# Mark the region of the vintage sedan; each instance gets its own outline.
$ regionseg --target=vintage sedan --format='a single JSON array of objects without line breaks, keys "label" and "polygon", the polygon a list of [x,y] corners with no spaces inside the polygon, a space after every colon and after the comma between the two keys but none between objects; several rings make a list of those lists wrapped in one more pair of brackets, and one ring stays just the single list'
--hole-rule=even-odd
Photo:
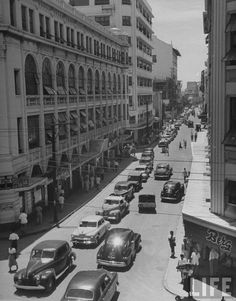
[{"label": "vintage sedan", "polygon": [[161,192],[161,201],[177,201],[175,202],[181,201],[181,200],[184,195],[184,185],[177,181],[169,181],[164,184],[163,189]]},{"label": "vintage sedan", "polygon": [[135,171],[137,171],[141,172],[142,178],[142,182],[147,182],[148,176],[149,178],[150,169],[145,165],[139,165],[135,167]]},{"label": "vintage sedan", "polygon": [[125,199],[124,197],[120,196],[109,195],[111,196],[107,197],[106,198],[102,206],[102,210],[101,211],[97,211],[96,214],[101,215],[105,218],[104,219],[118,223],[120,222],[121,218],[125,216],[129,211],[129,204]]},{"label": "vintage sedan", "polygon": [[128,182],[129,182],[133,185],[135,193],[136,192],[137,192],[141,190],[142,188],[142,172],[140,171],[138,171],[134,170],[136,171],[131,171],[128,175]]},{"label": "vintage sedan", "polygon": [[158,146],[158,147],[162,148],[163,147],[168,147],[169,143],[170,142],[166,139],[163,138],[159,141]]},{"label": "vintage sedan", "polygon": [[149,153],[154,159],[154,149],[150,147],[146,147],[148,148],[144,148],[143,153]]},{"label": "vintage sedan", "polygon": [[102,216],[96,215],[91,215],[82,219],[79,225],[73,232],[71,236],[71,241],[73,245],[73,246],[86,245],[98,245],[109,229],[110,227],[110,222],[105,220]]},{"label": "vintage sedan", "polygon": [[147,166],[149,169],[150,171],[150,173],[153,168],[153,158],[150,156],[146,157],[145,155],[145,157],[141,157],[139,161],[139,165],[143,165],[143,164]]},{"label": "vintage sedan", "polygon": [[79,271],[76,275],[75,273],[74,277],[70,281],[67,287],[63,297],[60,301],[83,301],[109,301],[113,300],[114,295],[116,295],[118,282],[118,274],[115,272],[110,272],[106,270],[102,269],[98,269],[96,270]]},{"label": "vintage sedan", "polygon": [[170,179],[171,175],[172,177],[173,171],[169,164],[165,163],[160,163],[158,164],[157,164],[154,174],[154,178],[158,180],[159,179],[163,180],[163,179],[167,180],[165,179]]},{"label": "vintage sedan", "polygon": [[133,199],[134,195],[134,188],[132,184],[128,181],[121,181],[117,183],[116,182],[116,186],[115,184],[113,195],[116,195],[124,197],[126,201],[131,201]]},{"label": "vintage sedan", "polygon": [[41,242],[34,247],[31,252],[29,261],[27,267],[18,271],[14,276],[14,284],[17,289],[38,290],[45,290],[49,293],[55,289],[56,283],[56,279],[60,277],[65,271],[71,268],[76,258],[76,256],[67,242],[62,240],[47,240]]},{"label": "vintage sedan", "polygon": [[104,266],[117,267],[123,268],[131,266],[135,260],[136,254],[141,248],[141,235],[132,231],[133,230],[122,228],[112,228],[109,232],[104,244],[102,245],[97,254],[97,261],[98,267]]}]

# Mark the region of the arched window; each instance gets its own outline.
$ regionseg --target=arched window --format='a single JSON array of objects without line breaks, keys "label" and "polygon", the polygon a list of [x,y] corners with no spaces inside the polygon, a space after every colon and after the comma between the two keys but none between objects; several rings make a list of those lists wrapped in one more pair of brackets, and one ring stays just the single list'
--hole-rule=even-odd
[{"label": "arched window", "polygon": [[36,65],[34,58],[33,59],[32,55],[27,55],[25,62],[25,79],[26,91],[26,95],[38,95],[38,83],[39,83]]},{"label": "arched window", "polygon": [[87,75],[87,93],[89,94],[93,94],[93,86],[92,75],[92,71],[93,70],[89,69]]},{"label": "arched window", "polygon": [[118,75],[118,93],[121,93],[121,82],[120,75]]},{"label": "arched window", "polygon": [[114,73],[113,78],[113,93],[116,93],[117,89],[116,79],[116,75]]},{"label": "arched window", "polygon": [[57,64],[56,73],[56,79],[57,89],[57,93],[61,95],[66,94],[65,85],[65,71],[64,66],[62,62],[60,62]]},{"label": "arched window", "polygon": [[102,72],[102,93],[105,93],[106,91],[106,79],[105,72]]},{"label": "arched window", "polygon": [[76,88],[75,81],[75,70],[73,65],[72,64],[69,66],[68,77],[69,93],[71,95],[75,95],[77,94],[76,90],[75,86]]},{"label": "arched window", "polygon": [[108,88],[111,95],[112,92],[112,86],[111,75],[109,72],[108,77]]},{"label": "arched window", "polygon": [[125,75],[123,75],[123,94],[126,94],[125,86],[126,84]]},{"label": "arched window", "polygon": [[100,93],[100,78],[99,73],[96,69],[95,76],[95,93],[98,94]]},{"label": "arched window", "polygon": [[44,95],[51,95],[56,94],[55,90],[53,89],[52,82],[52,78],[51,63],[49,59],[47,58],[45,58],[43,62],[42,69],[42,73],[43,91]]},{"label": "arched window", "polygon": [[82,93],[85,94],[85,83],[84,70],[81,66],[79,69],[79,90],[81,95]]}]

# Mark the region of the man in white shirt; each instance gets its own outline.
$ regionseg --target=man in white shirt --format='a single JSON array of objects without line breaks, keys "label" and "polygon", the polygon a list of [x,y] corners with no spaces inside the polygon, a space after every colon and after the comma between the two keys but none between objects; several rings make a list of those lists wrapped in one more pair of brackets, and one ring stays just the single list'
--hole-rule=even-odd
[{"label": "man in white shirt", "polygon": [[23,233],[25,230],[26,226],[28,222],[27,215],[24,211],[22,211],[19,216],[20,227]]},{"label": "man in white shirt", "polygon": [[14,230],[10,233],[9,237],[10,245],[11,248],[15,248],[16,249],[16,253],[18,248],[18,243],[19,237],[17,233],[16,234]]},{"label": "man in white shirt", "polygon": [[200,254],[197,249],[194,249],[191,255],[191,262],[193,265],[193,272],[194,276],[198,277],[196,276],[198,276],[198,272],[199,264]]}]

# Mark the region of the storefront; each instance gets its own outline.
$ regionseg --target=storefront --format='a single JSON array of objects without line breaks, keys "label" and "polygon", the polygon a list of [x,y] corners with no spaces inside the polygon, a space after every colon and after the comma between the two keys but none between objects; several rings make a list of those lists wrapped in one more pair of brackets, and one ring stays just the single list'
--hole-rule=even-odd
[{"label": "storefront", "polygon": [[219,256],[219,264],[228,268],[232,268],[232,267],[236,268],[236,237],[223,233],[224,227],[221,232],[214,229],[212,229],[210,223],[208,228],[200,225],[184,220],[185,236],[192,241],[193,245],[198,245],[200,249],[202,259],[208,261],[209,257],[210,250],[214,248],[218,252]]}]

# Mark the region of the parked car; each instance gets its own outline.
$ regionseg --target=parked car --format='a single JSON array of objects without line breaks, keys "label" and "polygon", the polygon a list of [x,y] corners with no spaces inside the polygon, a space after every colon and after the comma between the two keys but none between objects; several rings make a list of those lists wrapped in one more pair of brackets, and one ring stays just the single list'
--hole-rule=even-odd
[{"label": "parked car", "polygon": [[142,165],[143,164],[147,166],[150,170],[150,173],[153,168],[153,158],[149,156],[150,157],[141,157],[141,159],[139,161],[139,165]]},{"label": "parked car", "polygon": [[148,176],[149,178],[150,169],[145,165],[138,165],[137,167],[136,165],[135,171],[137,171],[141,172],[142,178],[142,182],[147,182]]},{"label": "parked car", "polygon": [[73,232],[71,236],[71,241],[73,245],[73,246],[86,245],[98,245],[101,240],[105,235],[109,229],[110,228],[110,224],[109,222],[104,220],[105,219],[101,216],[95,215],[91,215],[86,217],[81,220],[79,225]]},{"label": "parked car", "polygon": [[189,120],[188,119],[187,124],[188,128],[193,128],[194,126],[194,125],[193,121]]},{"label": "parked car", "polygon": [[162,148],[163,147],[168,147],[169,142],[167,142],[169,141],[163,138],[159,141],[158,146],[158,147]]},{"label": "parked car", "polygon": [[111,221],[120,222],[121,218],[125,216],[129,211],[129,204],[125,199],[123,196],[117,196],[111,195],[105,199],[103,205],[102,204],[102,209],[101,211],[97,211],[96,214],[101,215],[105,218],[104,219]]},{"label": "parked car", "polygon": [[126,201],[131,201],[133,199],[134,195],[134,189],[132,183],[131,183],[127,181],[121,181],[117,183],[114,188],[114,191],[113,195],[123,196],[124,197]]},{"label": "parked car", "polygon": [[164,184],[163,189],[161,192],[161,201],[181,201],[181,200],[184,195],[184,185],[177,181],[169,181]]},{"label": "parked car", "polygon": [[63,240],[47,240],[39,243],[32,249],[27,267],[18,271],[14,276],[14,284],[17,289],[34,290],[44,290],[50,293],[55,289],[56,283],[56,279],[60,276],[67,270],[71,268],[76,258],[76,256],[67,242]]},{"label": "parked car", "polygon": [[139,211],[140,213],[146,210],[151,211],[149,210],[155,211],[156,209],[156,207],[155,194],[143,194],[139,195],[138,205]]},{"label": "parked car", "polygon": [[113,298],[117,291],[118,279],[118,274],[115,272],[110,272],[104,269],[99,269],[95,270],[80,271],[74,275],[70,281],[62,298],[61,301],[81,301],[79,300],[88,301],[100,301],[104,300],[109,301],[113,300]]},{"label": "parked car", "polygon": [[141,249],[141,235],[132,231],[133,230],[122,228],[112,228],[109,232],[104,244],[102,245],[97,254],[97,263],[99,267],[103,266],[118,267],[127,267],[131,266],[136,257],[136,253]]},{"label": "parked car", "polygon": [[161,163],[157,164],[154,174],[154,177],[156,180],[161,179],[161,180],[164,179],[168,179],[172,176],[173,172],[173,171],[169,164],[165,163]]},{"label": "parked car", "polygon": [[128,175],[128,182],[130,182],[133,186],[135,192],[137,192],[141,190],[142,188],[142,172],[138,171],[135,170],[135,171],[130,172]]},{"label": "parked car", "polygon": [[143,153],[150,154],[151,157],[152,155],[153,159],[155,155],[154,154],[154,149],[152,148],[144,148]]}]

